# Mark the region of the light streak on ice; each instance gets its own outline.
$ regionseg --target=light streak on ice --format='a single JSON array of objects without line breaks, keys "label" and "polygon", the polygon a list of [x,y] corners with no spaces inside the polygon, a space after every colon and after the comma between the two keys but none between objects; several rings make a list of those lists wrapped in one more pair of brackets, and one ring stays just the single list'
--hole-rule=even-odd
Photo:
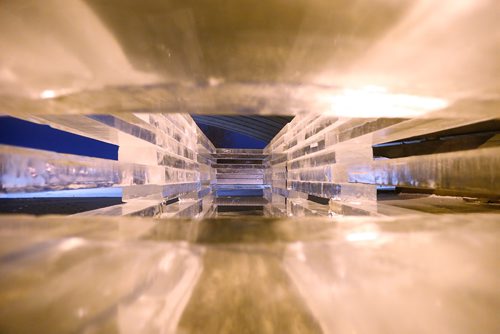
[{"label": "light streak on ice", "polygon": [[353,232],[346,235],[346,240],[351,242],[355,242],[372,241],[376,240],[379,238],[379,234],[375,231],[361,231],[359,232]]},{"label": "light streak on ice", "polygon": [[45,90],[40,93],[40,98],[43,99],[47,99],[54,98],[56,95],[55,91],[51,90]]},{"label": "light streak on ice", "polygon": [[440,98],[402,94],[390,93],[387,88],[376,86],[366,86],[359,89],[344,89],[338,94],[326,97],[331,109],[326,112],[335,116],[352,117],[415,117],[423,115],[429,112],[445,108],[448,106],[448,102]]}]

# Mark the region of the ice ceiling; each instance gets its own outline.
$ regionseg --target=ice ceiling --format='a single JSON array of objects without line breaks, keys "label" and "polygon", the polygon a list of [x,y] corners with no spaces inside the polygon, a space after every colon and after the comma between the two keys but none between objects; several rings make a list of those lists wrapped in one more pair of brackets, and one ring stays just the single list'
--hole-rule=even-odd
[{"label": "ice ceiling", "polygon": [[[10,51],[0,53],[0,103],[6,113],[12,113],[20,108],[31,113],[94,113],[114,111],[186,112],[204,114],[273,114],[290,115],[312,110],[355,116],[411,117],[466,101],[497,100],[500,86],[500,42],[500,30],[491,29],[498,20],[500,2],[493,0],[450,0],[437,2],[429,0],[360,0],[356,1],[324,0],[271,0],[266,2],[217,0],[147,1],[122,0],[118,1],[80,0],[16,1],[2,1],[0,16],[0,49]],[[374,115],[355,114],[363,107],[351,102],[361,98],[375,104]]]}]

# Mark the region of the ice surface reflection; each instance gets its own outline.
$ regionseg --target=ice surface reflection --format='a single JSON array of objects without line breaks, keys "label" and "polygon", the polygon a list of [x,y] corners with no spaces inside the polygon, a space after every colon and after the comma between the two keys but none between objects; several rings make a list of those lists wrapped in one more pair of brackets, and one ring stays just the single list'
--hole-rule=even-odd
[{"label": "ice surface reflection", "polygon": [[331,104],[331,110],[323,114],[335,116],[367,118],[372,117],[387,117],[391,118],[402,117],[415,117],[422,116],[430,112],[446,108],[449,104],[446,100],[427,96],[420,96],[405,94],[396,94],[388,92],[385,87],[371,86],[368,86],[357,89],[345,89],[338,93],[327,98]]},{"label": "ice surface reflection", "polygon": [[70,224],[65,217],[19,218],[14,222],[7,216],[0,217],[0,311],[0,332],[48,332],[185,333],[495,333],[500,329],[497,315],[500,309],[500,285],[497,279],[500,241],[499,216],[490,214],[469,215],[413,216],[393,218],[356,217],[346,218],[301,219],[231,218],[200,220],[156,220],[132,218],[110,218],[72,219]]}]

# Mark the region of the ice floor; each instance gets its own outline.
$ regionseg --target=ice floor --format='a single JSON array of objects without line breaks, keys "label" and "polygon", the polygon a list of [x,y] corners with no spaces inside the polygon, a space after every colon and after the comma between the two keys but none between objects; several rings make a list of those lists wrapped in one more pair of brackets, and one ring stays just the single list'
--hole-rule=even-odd
[{"label": "ice floor", "polygon": [[497,214],[465,214],[384,218],[365,217],[303,218],[228,217],[196,220],[171,220],[125,217],[116,218],[18,217],[4,216],[0,218],[0,331],[22,333],[44,332],[51,333],[385,333],[493,333],[499,332],[500,285],[498,279],[500,232]]}]

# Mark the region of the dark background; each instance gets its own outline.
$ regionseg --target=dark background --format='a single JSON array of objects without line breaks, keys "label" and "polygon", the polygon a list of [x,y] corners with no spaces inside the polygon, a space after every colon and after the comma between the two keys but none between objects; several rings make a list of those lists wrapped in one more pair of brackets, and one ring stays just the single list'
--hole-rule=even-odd
[{"label": "dark background", "polygon": [[4,144],[29,148],[52,151],[60,153],[73,154],[101,158],[118,160],[118,146],[52,128],[47,125],[43,125],[34,123],[11,117],[0,117],[0,144]]}]

